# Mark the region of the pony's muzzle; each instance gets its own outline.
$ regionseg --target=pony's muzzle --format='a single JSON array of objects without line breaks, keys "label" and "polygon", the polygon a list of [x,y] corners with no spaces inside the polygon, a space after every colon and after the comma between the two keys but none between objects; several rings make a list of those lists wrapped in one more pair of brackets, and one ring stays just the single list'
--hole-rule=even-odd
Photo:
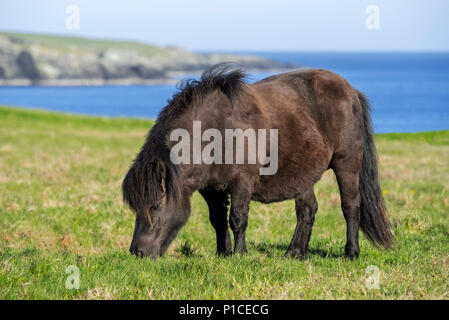
[{"label": "pony's muzzle", "polygon": [[142,258],[144,256],[143,251],[139,250],[132,250],[130,249],[131,254],[132,254],[140,258]]},{"label": "pony's muzzle", "polygon": [[129,250],[131,254],[135,255],[140,258],[142,258],[144,255],[143,251],[138,249],[137,248],[134,244],[132,244]]},{"label": "pony's muzzle", "polygon": [[133,244],[132,244],[129,250],[131,254],[132,254],[139,258],[150,257],[154,259],[157,259],[160,255],[156,252],[153,250],[148,250],[144,248],[140,248],[137,246]]}]

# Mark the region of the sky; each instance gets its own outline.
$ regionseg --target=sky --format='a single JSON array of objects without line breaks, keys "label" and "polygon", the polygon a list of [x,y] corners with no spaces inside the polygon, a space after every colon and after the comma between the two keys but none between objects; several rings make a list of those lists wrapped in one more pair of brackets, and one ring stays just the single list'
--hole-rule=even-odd
[{"label": "sky", "polygon": [[[125,40],[134,40],[161,45],[173,45],[199,51],[405,51],[449,51],[449,0],[229,0],[225,1],[211,0],[167,0],[163,1],[141,0],[0,0],[0,31],[14,31],[56,34]],[[73,12],[65,13],[69,5],[75,5],[79,10],[79,28],[73,28],[73,18],[68,28],[66,22]]]}]

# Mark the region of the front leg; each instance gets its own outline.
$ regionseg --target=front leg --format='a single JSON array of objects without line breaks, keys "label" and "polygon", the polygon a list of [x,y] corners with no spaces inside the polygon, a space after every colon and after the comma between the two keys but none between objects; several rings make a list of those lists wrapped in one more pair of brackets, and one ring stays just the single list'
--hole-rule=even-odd
[{"label": "front leg", "polygon": [[248,223],[248,219],[249,207],[251,195],[250,190],[241,185],[231,192],[231,202],[230,225],[234,235],[234,252],[237,253],[243,253],[243,254],[247,252],[245,240],[245,236],[246,230]]},{"label": "front leg", "polygon": [[217,248],[217,255],[228,255],[232,253],[232,246],[228,229],[227,211],[229,203],[228,198],[228,192],[220,191],[212,189],[204,189],[199,191],[205,200],[208,205],[209,209],[209,217],[210,221],[216,232]]}]

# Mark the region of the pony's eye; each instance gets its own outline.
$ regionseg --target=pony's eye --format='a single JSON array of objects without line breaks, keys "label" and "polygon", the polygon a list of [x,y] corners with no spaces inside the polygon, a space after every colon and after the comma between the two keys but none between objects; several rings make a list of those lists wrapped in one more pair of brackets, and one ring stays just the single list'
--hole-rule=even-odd
[{"label": "pony's eye", "polygon": [[150,207],[150,211],[154,211],[153,212],[158,210],[159,208],[159,206],[157,205],[152,206]]}]

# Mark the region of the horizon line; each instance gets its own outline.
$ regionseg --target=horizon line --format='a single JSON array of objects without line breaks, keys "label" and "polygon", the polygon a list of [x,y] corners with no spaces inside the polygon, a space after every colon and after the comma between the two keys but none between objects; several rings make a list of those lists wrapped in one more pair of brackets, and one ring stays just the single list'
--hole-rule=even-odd
[{"label": "horizon line", "polygon": [[283,48],[269,49],[265,48],[255,49],[246,49],[202,48],[191,48],[180,45],[172,44],[160,44],[139,39],[125,38],[99,37],[80,34],[72,34],[48,32],[29,31],[7,30],[0,30],[0,34],[2,33],[9,34],[7,33],[26,34],[73,38],[78,38],[95,41],[129,42],[133,43],[137,43],[145,45],[169,48],[171,47],[183,49],[196,53],[266,53],[346,53],[430,53],[449,54],[449,49],[388,49],[338,49],[334,48],[330,49],[291,49]]}]

